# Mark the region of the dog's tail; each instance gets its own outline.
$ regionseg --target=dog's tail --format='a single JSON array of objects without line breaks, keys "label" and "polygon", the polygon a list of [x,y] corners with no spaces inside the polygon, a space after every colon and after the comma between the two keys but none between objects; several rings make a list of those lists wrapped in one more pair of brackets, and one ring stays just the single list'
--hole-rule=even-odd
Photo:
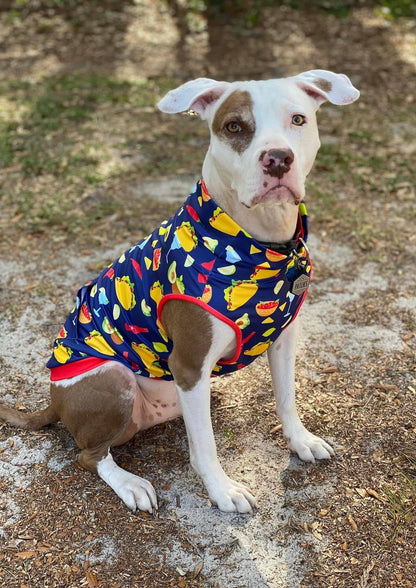
[{"label": "dog's tail", "polygon": [[24,413],[15,409],[10,408],[4,405],[0,404],[0,419],[11,425],[25,429],[32,430],[37,430],[47,425],[58,421],[61,419],[52,405],[43,410],[37,411],[33,413]]}]

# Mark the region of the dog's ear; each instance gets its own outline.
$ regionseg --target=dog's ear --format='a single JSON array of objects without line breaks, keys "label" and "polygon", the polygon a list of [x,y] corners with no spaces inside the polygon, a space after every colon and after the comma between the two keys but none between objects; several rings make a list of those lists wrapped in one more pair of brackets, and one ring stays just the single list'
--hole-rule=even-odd
[{"label": "dog's ear", "polygon": [[337,105],[344,105],[349,104],[358,99],[360,93],[352,84],[349,78],[343,74],[338,74],[324,70],[311,70],[300,74],[294,77],[297,84],[302,89],[317,102],[317,108],[324,102],[327,101]]},{"label": "dog's ear", "polygon": [[168,113],[178,113],[192,110],[198,113],[203,119],[206,108],[212,103],[218,100],[231,84],[227,82],[219,82],[212,79],[204,78],[199,78],[188,82],[169,92],[158,104],[159,109],[163,112]]}]

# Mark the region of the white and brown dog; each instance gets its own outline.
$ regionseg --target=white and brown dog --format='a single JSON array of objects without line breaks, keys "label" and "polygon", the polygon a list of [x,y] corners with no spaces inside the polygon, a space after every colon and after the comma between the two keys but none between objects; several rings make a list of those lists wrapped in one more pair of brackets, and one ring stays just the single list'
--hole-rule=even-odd
[{"label": "white and brown dog", "polygon": [[[297,314],[309,282],[310,262],[305,243],[304,184],[320,145],[315,112],[324,101],[345,106],[360,96],[347,77],[320,69],[283,79],[227,83],[204,78],[191,81],[168,93],[158,105],[165,114],[192,110],[208,121],[212,138],[203,166],[203,183],[173,218],[163,223],[151,236],[134,247],[78,293],[77,306],[57,339],[52,363],[51,402],[47,409],[28,415],[0,405],[0,418],[13,425],[35,429],[62,419],[80,447],[80,465],[98,474],[132,510],[152,511],[158,506],[153,484],[120,468],[112,459],[110,448],[128,441],[139,431],[183,414],[188,437],[191,464],[203,481],[212,502],[225,512],[250,513],[256,504],[253,494],[243,485],[230,479],[219,464],[210,415],[210,375],[240,368],[267,349],[278,413],[291,450],[305,461],[330,458],[334,451],[325,441],[309,432],[301,423],[296,409],[294,378]],[[192,267],[192,279],[184,270]],[[202,260],[196,257],[201,248]]]}]

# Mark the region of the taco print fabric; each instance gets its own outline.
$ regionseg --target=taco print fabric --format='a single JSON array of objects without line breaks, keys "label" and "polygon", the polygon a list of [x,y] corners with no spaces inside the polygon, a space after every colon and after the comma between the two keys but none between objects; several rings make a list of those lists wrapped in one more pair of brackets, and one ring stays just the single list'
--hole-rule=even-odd
[{"label": "taco print fabric", "polygon": [[[247,365],[268,348],[296,315],[307,293],[295,295],[290,292],[291,280],[295,264],[295,254],[283,255],[265,247],[252,238],[210,198],[202,179],[175,215],[161,224],[153,233],[126,252],[94,280],[90,281],[78,291],[75,308],[68,317],[55,342],[52,356],[46,365],[51,371],[51,380],[57,380],[84,373],[106,360],[117,360],[143,376],[173,380],[167,361],[173,347],[160,322],[162,306],[171,298],[182,298],[202,306],[233,327],[237,337],[237,352],[231,360],[220,362],[215,366],[213,374],[222,374],[237,370]],[[307,240],[307,217],[303,202],[300,206],[296,237],[298,255],[306,255],[300,239]],[[305,272],[310,277],[311,265],[309,259]]]}]

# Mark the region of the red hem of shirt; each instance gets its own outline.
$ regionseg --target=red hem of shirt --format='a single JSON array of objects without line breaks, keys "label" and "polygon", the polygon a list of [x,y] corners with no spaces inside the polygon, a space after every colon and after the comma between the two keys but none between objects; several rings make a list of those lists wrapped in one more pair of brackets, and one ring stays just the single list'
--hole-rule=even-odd
[{"label": "red hem of shirt", "polygon": [[110,361],[96,357],[87,357],[73,362],[52,368],[51,367],[50,380],[53,382],[71,378],[88,372]]}]

